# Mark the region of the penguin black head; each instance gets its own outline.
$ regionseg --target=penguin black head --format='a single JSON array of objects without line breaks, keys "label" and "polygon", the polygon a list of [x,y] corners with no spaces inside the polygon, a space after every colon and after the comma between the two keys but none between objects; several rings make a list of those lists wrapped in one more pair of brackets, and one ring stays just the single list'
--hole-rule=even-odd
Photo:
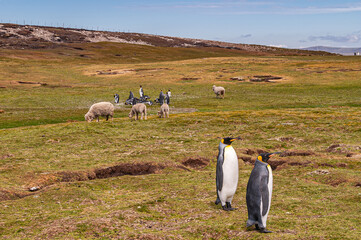
[{"label": "penguin black head", "polygon": [[225,137],[227,138],[224,138],[220,141],[223,143],[227,145],[231,145],[234,140],[238,140],[242,139],[239,137],[235,138],[229,137]]},{"label": "penguin black head", "polygon": [[261,153],[258,157],[257,159],[263,162],[266,162],[267,163],[271,156],[275,154],[279,154],[282,152],[275,152],[273,153]]}]

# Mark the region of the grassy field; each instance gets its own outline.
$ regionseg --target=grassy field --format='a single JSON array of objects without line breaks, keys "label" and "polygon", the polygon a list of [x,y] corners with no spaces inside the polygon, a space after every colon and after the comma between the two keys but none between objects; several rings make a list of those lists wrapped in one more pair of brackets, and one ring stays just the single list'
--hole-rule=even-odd
[{"label": "grassy field", "polygon": [[[70,49],[36,50],[0,50],[0,238],[5,239],[327,239],[358,239],[361,232],[361,97],[361,63],[358,57],[323,56],[240,56],[236,51],[171,48],[99,43],[82,46],[83,50]],[[274,233],[265,235],[246,228],[247,212],[245,197],[247,181],[258,153],[263,151],[281,151],[285,153],[271,162],[274,176],[274,191],[267,226]],[[238,209],[232,212],[225,212],[215,205],[215,169],[219,140],[227,136],[242,137],[232,144],[239,156],[240,174],[238,189],[232,205]],[[137,97],[140,84],[153,101],[161,90],[172,90],[170,119],[159,119],[156,115],[159,105],[148,107],[149,117],[147,121],[132,121],[127,117],[131,107],[122,104],[132,90]],[[114,121],[84,122],[84,115],[93,103],[101,101],[112,101],[115,93],[120,94],[121,104],[116,105]],[[212,84],[224,86],[227,94],[224,99],[217,99],[212,91]],[[274,82],[251,82],[257,75],[271,75],[283,78]],[[235,76],[246,81],[231,80]],[[30,191],[34,186],[38,191]]]}]

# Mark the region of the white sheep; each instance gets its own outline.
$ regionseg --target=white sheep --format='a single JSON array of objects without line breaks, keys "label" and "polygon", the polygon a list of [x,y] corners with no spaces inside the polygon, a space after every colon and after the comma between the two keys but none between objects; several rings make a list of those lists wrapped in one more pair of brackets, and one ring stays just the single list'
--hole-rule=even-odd
[{"label": "white sheep", "polygon": [[100,102],[92,105],[89,110],[85,115],[85,120],[89,122],[90,122],[94,119],[97,118],[97,122],[99,122],[99,116],[105,116],[107,121],[110,115],[111,119],[112,120],[114,112],[114,107],[112,103],[108,102]]},{"label": "white sheep", "polygon": [[220,86],[218,87],[214,85],[213,86],[213,90],[216,95],[216,97],[221,96],[223,99],[225,94],[225,90],[224,88]]},{"label": "white sheep", "polygon": [[135,120],[136,120],[140,119],[138,118],[139,112],[141,115],[141,120],[143,120],[143,115],[145,116],[145,120],[147,120],[147,112],[146,105],[142,103],[138,103],[135,105],[133,105],[131,110],[129,114],[129,118],[133,118],[131,117],[135,116]]},{"label": "white sheep", "polygon": [[161,109],[162,110],[158,111],[158,115],[160,118],[164,117],[162,118],[167,118],[165,117],[169,118],[169,105],[165,103],[163,103],[161,107]]}]

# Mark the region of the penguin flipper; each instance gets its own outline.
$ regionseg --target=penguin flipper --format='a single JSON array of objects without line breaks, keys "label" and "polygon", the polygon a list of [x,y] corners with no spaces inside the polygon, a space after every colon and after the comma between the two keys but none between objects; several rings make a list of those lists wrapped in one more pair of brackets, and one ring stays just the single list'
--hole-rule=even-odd
[{"label": "penguin flipper", "polygon": [[262,201],[262,216],[266,215],[269,208],[269,197],[268,180],[268,176],[262,176],[261,179],[260,189],[261,193]]},{"label": "penguin flipper", "polygon": [[[223,168],[222,168],[224,160],[224,151],[220,152],[217,159],[216,176],[216,182],[217,190],[218,190],[221,191],[223,186]],[[218,195],[218,191],[217,192],[217,197]]]}]

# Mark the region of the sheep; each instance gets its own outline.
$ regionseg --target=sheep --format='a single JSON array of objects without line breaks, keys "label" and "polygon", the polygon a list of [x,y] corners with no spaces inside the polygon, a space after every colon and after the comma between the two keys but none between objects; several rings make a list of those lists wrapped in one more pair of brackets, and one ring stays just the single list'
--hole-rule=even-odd
[{"label": "sheep", "polygon": [[138,103],[134,105],[133,105],[131,110],[129,114],[129,118],[133,118],[131,117],[135,116],[135,120],[136,120],[140,119],[138,117],[139,113],[141,113],[141,120],[143,120],[143,115],[145,116],[145,120],[147,120],[147,112],[146,105],[143,103]]},{"label": "sheep", "polygon": [[218,87],[214,85],[213,86],[213,90],[216,95],[217,98],[219,95],[220,95],[223,99],[225,94],[225,90],[224,88],[220,86]]},{"label": "sheep", "polygon": [[167,118],[165,117],[169,118],[169,105],[165,103],[163,103],[161,107],[161,109],[162,110],[158,111],[158,115],[160,118],[164,117],[162,118]]},{"label": "sheep", "polygon": [[112,120],[114,112],[114,107],[112,103],[108,102],[100,102],[92,105],[89,110],[85,115],[85,119],[87,122],[91,122],[93,119],[97,118],[97,122],[99,122],[99,116],[105,116],[107,121],[110,115],[111,119]]}]

